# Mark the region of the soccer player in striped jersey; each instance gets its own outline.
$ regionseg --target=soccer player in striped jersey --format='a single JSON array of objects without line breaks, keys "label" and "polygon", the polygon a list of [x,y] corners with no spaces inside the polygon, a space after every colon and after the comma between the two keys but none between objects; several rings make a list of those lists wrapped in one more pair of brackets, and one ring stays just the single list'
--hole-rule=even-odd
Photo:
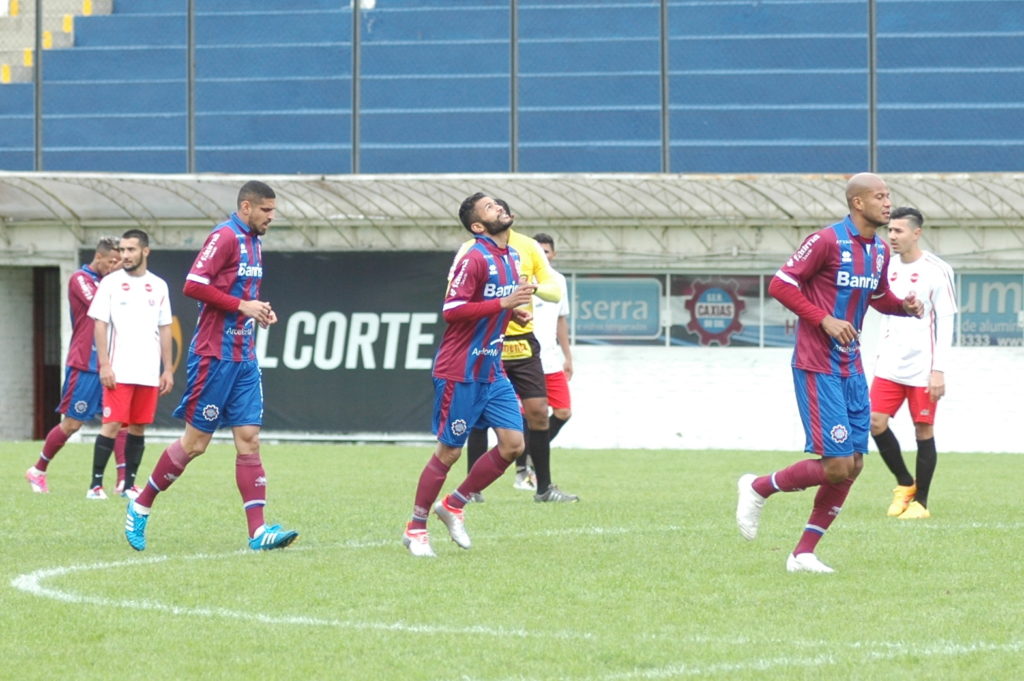
[{"label": "soccer player in striped jersey", "polygon": [[[460,221],[476,240],[455,265],[442,308],[447,325],[434,360],[432,373],[435,393],[433,427],[438,443],[420,476],[415,495],[412,516],[403,534],[403,544],[416,557],[434,557],[426,525],[431,508],[447,527],[451,539],[464,550],[472,545],[464,526],[463,509],[468,500],[499,478],[524,448],[522,419],[514,390],[502,367],[503,335],[510,321],[528,322],[532,315],[525,309],[537,287],[521,277],[517,252],[508,246],[508,231],[513,218],[494,198],[478,192],[464,199],[459,210]],[[494,428],[498,444],[479,458],[457,490],[435,503],[452,465],[458,460],[469,433],[473,427]]]},{"label": "soccer player in striped jersey", "polygon": [[[937,460],[934,432],[934,422],[939,399],[945,394],[945,371],[953,337],[954,321],[957,310],[953,271],[948,264],[930,252],[921,249],[919,241],[924,221],[922,214],[915,208],[902,207],[893,210],[888,228],[888,237],[893,253],[899,256],[891,262],[888,273],[890,287],[896,295],[914,295],[925,305],[922,318],[884,317],[871,392],[871,432],[881,456],[896,479],[897,485],[887,515],[907,519],[929,518],[928,496]],[[911,475],[903,459],[899,443],[887,423],[904,402],[908,402],[917,440],[916,478]]]},{"label": "soccer player in striped jersey", "polygon": [[265,235],[276,213],[276,193],[265,183],[251,180],[242,186],[237,197],[237,209],[228,220],[216,226],[205,241],[186,278],[185,295],[199,301],[199,315],[188,353],[187,386],[173,416],[186,420],[184,435],[165,449],[138,498],[128,504],[124,535],[134,550],[146,549],[145,531],[153,501],[182,475],[188,463],[205,452],[216,429],[231,426],[236,450],[236,483],[241,495],[248,526],[248,546],[254,550],[285,548],[299,536],[297,532],[264,522],[267,480],[260,456],[260,435],[263,411],[262,382],[255,351],[255,324],[265,328],[278,321],[270,303],[259,300],[263,271],[261,236]]},{"label": "soccer player in striped jersey", "polygon": [[[27,470],[25,475],[34,493],[49,493],[46,475],[49,464],[66,443],[84,424],[102,412],[102,394],[94,336],[94,321],[87,313],[102,278],[119,267],[121,258],[117,238],[105,237],[98,241],[92,260],[74,272],[68,281],[68,299],[72,331],[65,364],[65,376],[61,399],[56,411],[64,416],[62,420],[48,432],[37,462]],[[127,434],[125,430],[118,434],[115,447],[119,486],[123,486],[124,456],[124,445]]]},{"label": "soccer player in striped jersey", "polygon": [[901,300],[889,290],[887,274],[889,251],[877,230],[888,223],[891,205],[889,189],[881,177],[868,172],[852,176],[845,187],[849,214],[843,220],[810,235],[770,281],[769,293],[799,317],[792,366],[797,401],[806,436],[805,451],[822,457],[803,460],[767,476],[745,475],[739,479],[736,519],[741,533],[747,540],[755,539],[765,499],[777,492],[792,492],[818,486],[810,518],[793,552],[787,558],[787,571],[825,573],[834,572],[815,555],[817,544],[842,507],[852,485],[863,466],[863,453],[867,450],[870,415],[869,395],[860,357],[859,334],[868,304],[886,315],[920,315],[923,305],[911,294]]},{"label": "soccer player in striped jersey", "polygon": [[[550,455],[551,426],[547,388],[541,354],[541,345],[534,332],[532,321],[521,325],[512,320],[507,330],[502,357],[504,368],[520,401],[524,417],[526,450],[516,461],[515,489],[534,491],[534,500],[538,502],[574,502],[580,500],[578,496],[565,492],[552,482]],[[563,295],[558,280],[540,244],[533,238],[509,228],[509,244],[519,255],[521,275],[538,286],[534,297],[557,304]],[[474,429],[467,440],[467,463],[471,467],[487,448],[486,429]],[[515,221],[515,217],[507,203],[501,199],[495,199]],[[463,245],[456,257],[456,262],[470,245],[472,241]],[[474,501],[483,501],[478,494]],[[527,465],[532,462],[532,471]]]}]

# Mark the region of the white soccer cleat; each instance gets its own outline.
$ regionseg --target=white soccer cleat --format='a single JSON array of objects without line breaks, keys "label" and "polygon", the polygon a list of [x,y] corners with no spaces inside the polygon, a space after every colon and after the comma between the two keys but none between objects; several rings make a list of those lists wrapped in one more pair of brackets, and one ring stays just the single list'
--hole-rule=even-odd
[{"label": "white soccer cleat", "polygon": [[788,572],[835,573],[834,569],[826,565],[819,560],[814,553],[803,553],[799,554],[790,554],[787,559],[786,567]]},{"label": "white soccer cleat", "polygon": [[467,549],[471,548],[471,540],[465,528],[463,510],[451,508],[447,505],[447,497],[434,505],[434,511],[437,516],[446,526],[452,541],[462,548]]},{"label": "white soccer cleat", "polygon": [[736,521],[742,536],[748,540],[753,540],[757,535],[761,513],[766,500],[752,488],[753,481],[758,477],[753,474],[745,474],[738,479],[738,500],[736,514]]},{"label": "white soccer cleat", "polygon": [[514,489],[530,491],[536,491],[536,476],[532,469],[528,467],[525,469],[517,470],[513,484]]},{"label": "white soccer cleat", "polygon": [[411,554],[416,557],[428,557],[432,558],[436,556],[430,544],[429,535],[427,530],[419,530],[407,528],[403,534],[403,545],[406,546]]},{"label": "white soccer cleat", "polygon": [[93,500],[105,500],[108,498],[104,490],[101,486],[96,486],[87,491],[86,495],[86,499]]}]

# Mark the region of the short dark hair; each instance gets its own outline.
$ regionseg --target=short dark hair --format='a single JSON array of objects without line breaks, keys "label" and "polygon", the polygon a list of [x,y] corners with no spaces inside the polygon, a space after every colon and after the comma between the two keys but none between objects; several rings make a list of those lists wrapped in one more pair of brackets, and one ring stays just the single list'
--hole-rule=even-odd
[{"label": "short dark hair", "polygon": [[536,233],[533,238],[539,243],[548,244],[551,248],[553,252],[555,249],[555,243],[553,237],[545,233]]},{"label": "short dark hair", "polygon": [[245,183],[240,189],[237,200],[237,207],[241,207],[241,205],[244,201],[248,201],[252,202],[256,199],[263,200],[277,198],[274,190],[268,185],[260,181],[253,180]]},{"label": "short dark hair", "polygon": [[118,250],[119,244],[117,238],[107,236],[99,239],[96,246],[96,252],[101,253],[109,253],[107,252]]},{"label": "short dark hair", "polygon": [[460,221],[466,230],[472,233],[471,225],[477,221],[476,204],[483,198],[488,195],[482,192],[476,192],[463,200],[460,206],[458,214]]},{"label": "short dark hair", "polygon": [[922,214],[918,209],[911,207],[898,207],[890,213],[890,220],[901,219],[905,219],[909,221],[914,228],[922,228],[924,223],[924,218]]},{"label": "short dark hair", "polygon": [[141,247],[145,248],[149,246],[149,239],[148,235],[145,231],[138,229],[129,229],[122,235],[121,239],[137,239]]}]

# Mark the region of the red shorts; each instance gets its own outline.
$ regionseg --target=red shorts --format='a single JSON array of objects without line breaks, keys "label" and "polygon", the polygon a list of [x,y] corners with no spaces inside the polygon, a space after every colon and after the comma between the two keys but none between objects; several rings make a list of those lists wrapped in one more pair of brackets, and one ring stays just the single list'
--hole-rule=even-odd
[{"label": "red shorts", "polygon": [[554,373],[545,374],[545,379],[548,403],[551,408],[556,409],[571,409],[571,404],[570,393],[567,379],[563,371],[559,371]]},{"label": "red shorts", "polygon": [[875,377],[870,388],[871,412],[885,413],[893,417],[906,399],[914,423],[934,424],[937,407],[937,402],[933,402],[927,392],[927,388],[916,386],[908,386],[887,379]]},{"label": "red shorts", "polygon": [[154,421],[159,393],[158,386],[145,386],[129,384],[116,384],[114,389],[103,388],[103,423],[114,422],[119,422],[125,425],[142,425],[149,424]]}]

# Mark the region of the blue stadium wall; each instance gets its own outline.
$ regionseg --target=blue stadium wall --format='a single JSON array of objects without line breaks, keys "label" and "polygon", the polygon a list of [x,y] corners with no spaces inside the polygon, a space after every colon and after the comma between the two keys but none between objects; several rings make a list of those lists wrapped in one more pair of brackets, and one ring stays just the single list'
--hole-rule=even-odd
[{"label": "blue stadium wall", "polygon": [[[519,0],[518,4],[518,88],[514,99],[509,0],[381,0],[361,13],[358,111],[354,111],[352,9],[342,0],[197,0],[194,96],[194,170],[198,172],[331,174],[336,173],[549,172],[856,172],[869,164],[868,13],[864,0],[668,1],[666,78],[662,77],[660,1]],[[115,0],[113,15],[77,18],[74,48],[46,51],[42,63],[42,168],[35,168],[33,84],[0,85],[0,170],[183,172],[189,170],[185,0]],[[877,0],[877,171],[886,172],[1024,171],[1024,0]]]}]

